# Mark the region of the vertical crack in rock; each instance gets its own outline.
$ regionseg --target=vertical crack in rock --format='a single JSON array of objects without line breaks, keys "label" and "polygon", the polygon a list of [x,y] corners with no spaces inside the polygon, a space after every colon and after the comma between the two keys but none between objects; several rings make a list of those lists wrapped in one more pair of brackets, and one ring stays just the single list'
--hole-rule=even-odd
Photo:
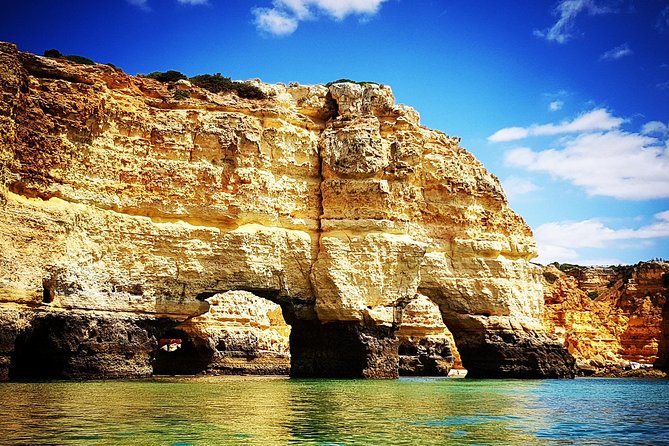
[{"label": "vertical crack in rock", "polygon": [[[323,186],[324,182],[323,171],[323,160],[321,146],[321,142],[325,129],[322,129],[319,135],[318,141],[316,145],[316,149],[318,157],[318,177],[319,181],[318,188],[318,194],[317,211],[318,215],[316,223],[316,256],[313,260],[310,266],[309,282],[312,295],[316,300],[317,292],[313,282],[314,268],[321,251],[322,225],[322,221],[324,212],[323,201]],[[327,129],[327,122],[325,127]]]}]

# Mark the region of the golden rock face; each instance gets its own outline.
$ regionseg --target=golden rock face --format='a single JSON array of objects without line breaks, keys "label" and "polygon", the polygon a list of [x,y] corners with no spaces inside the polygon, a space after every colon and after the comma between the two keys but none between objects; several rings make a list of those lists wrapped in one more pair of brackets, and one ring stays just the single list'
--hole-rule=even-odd
[{"label": "golden rock face", "polygon": [[[2,205],[0,209],[0,302],[7,306],[25,305],[51,311],[57,309],[124,313],[181,320],[207,312],[206,296],[233,291],[247,291],[280,304],[289,322],[311,321],[393,328],[398,322],[398,312],[420,293],[437,305],[457,341],[492,346],[488,332],[536,333],[543,342],[540,318],[544,303],[539,268],[528,263],[535,255],[535,243],[528,225],[509,208],[499,181],[453,138],[420,125],[417,111],[395,103],[389,86],[342,83],[329,86],[269,85],[254,81],[271,98],[263,100],[241,99],[232,94],[213,94],[181,80],[175,85],[127,75],[104,65],[87,66],[21,53],[12,44],[1,44],[0,169]],[[188,98],[175,97],[176,90],[188,91]]]},{"label": "golden rock face", "polygon": [[603,374],[618,374],[630,367],[630,362],[645,365],[653,365],[663,353],[660,349],[663,339],[663,307],[666,311],[669,288],[669,265],[665,262],[645,262],[633,266],[613,267],[581,267],[570,270],[565,273],[550,265],[544,271],[546,310],[543,318],[547,331],[554,334],[560,339],[586,371]]}]

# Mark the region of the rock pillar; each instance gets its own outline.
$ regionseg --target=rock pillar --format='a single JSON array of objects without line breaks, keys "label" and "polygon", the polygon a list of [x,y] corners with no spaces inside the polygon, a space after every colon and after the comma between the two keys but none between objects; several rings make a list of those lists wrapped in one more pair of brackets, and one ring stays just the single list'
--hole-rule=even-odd
[{"label": "rock pillar", "polygon": [[335,322],[321,324],[317,322],[304,322],[293,325],[290,336],[291,354],[291,377],[347,378],[398,378],[399,363],[398,342],[391,329],[387,327],[370,327],[348,322],[341,323]]}]

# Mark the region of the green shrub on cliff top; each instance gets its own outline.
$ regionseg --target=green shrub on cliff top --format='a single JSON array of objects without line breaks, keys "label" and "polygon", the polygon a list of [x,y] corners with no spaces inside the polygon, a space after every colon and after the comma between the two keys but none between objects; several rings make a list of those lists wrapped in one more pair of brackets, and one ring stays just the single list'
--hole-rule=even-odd
[{"label": "green shrub on cliff top", "polygon": [[161,82],[175,82],[183,79],[187,79],[187,76],[180,72],[172,70],[169,70],[165,72],[160,72],[158,71],[147,74],[145,77],[157,80]]},{"label": "green shrub on cliff top", "polygon": [[334,84],[339,83],[351,83],[363,86],[368,85],[380,85],[376,82],[368,81],[356,81],[343,78],[345,79],[340,79],[326,83],[325,86],[328,87]]},{"label": "green shrub on cliff top", "polygon": [[186,90],[176,90],[174,93],[173,98],[176,100],[184,100],[190,98],[190,92]]},{"label": "green shrub on cliff top", "polygon": [[95,65],[96,63],[92,60],[88,58],[82,56],[74,55],[65,55],[63,58],[70,61],[80,64],[89,65]]},{"label": "green shrub on cliff top", "polygon": [[71,61],[79,64],[90,65],[95,65],[96,63],[92,60],[88,58],[82,56],[76,55],[65,55],[61,53],[55,49],[51,49],[44,52],[44,56],[57,59],[63,59]]},{"label": "green shrub on cliff top", "polygon": [[46,50],[43,55],[46,57],[53,58],[62,58],[63,56],[58,50],[54,49],[49,49],[51,50]]},{"label": "green shrub on cliff top", "polygon": [[227,77],[222,76],[219,72],[214,75],[206,74],[194,76],[189,79],[191,83],[213,93],[230,92],[236,93],[239,97],[249,99],[266,99],[267,95],[259,88],[247,82],[242,82],[234,81]]}]

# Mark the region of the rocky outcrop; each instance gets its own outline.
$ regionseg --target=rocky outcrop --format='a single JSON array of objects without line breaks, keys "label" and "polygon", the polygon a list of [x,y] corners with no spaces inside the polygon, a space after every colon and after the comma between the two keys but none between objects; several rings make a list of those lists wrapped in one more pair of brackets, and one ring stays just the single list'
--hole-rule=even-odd
[{"label": "rocky outcrop", "polygon": [[662,315],[669,293],[669,263],[658,261],[626,266],[610,267],[566,267],[564,273],[551,264],[544,271],[546,313],[544,319],[548,331],[556,334],[577,359],[582,372],[604,375],[620,375],[633,368],[643,368],[656,364],[661,367],[662,340],[666,333],[666,315]]},{"label": "rocky outcrop", "polygon": [[[540,319],[543,308],[541,269],[529,263],[536,251],[530,228],[509,208],[499,183],[455,138],[421,126],[416,111],[395,103],[390,87],[373,84],[336,83],[330,86],[270,85],[254,82],[270,99],[246,100],[231,94],[214,94],[184,82],[162,84],[154,80],[130,76],[104,65],[85,66],[23,53],[7,43],[0,44],[0,241],[0,290],[3,363],[11,373],[19,339],[32,323],[13,318],[14,312],[48,318],[82,314],[67,346],[87,344],[86,327],[118,317],[120,326],[108,330],[110,342],[123,332],[143,341],[132,358],[137,373],[235,369],[261,341],[246,343],[229,338],[230,326],[214,333],[208,327],[240,322],[241,314],[228,318],[206,299],[233,296],[268,300],[280,306],[290,331],[291,373],[296,376],[342,376],[397,377],[399,366],[397,330],[404,310],[418,293],[437,305],[472,376],[540,377],[571,376],[573,358],[543,332]],[[45,325],[48,338],[65,332]],[[125,363],[120,358],[118,375],[124,375]]]}]

